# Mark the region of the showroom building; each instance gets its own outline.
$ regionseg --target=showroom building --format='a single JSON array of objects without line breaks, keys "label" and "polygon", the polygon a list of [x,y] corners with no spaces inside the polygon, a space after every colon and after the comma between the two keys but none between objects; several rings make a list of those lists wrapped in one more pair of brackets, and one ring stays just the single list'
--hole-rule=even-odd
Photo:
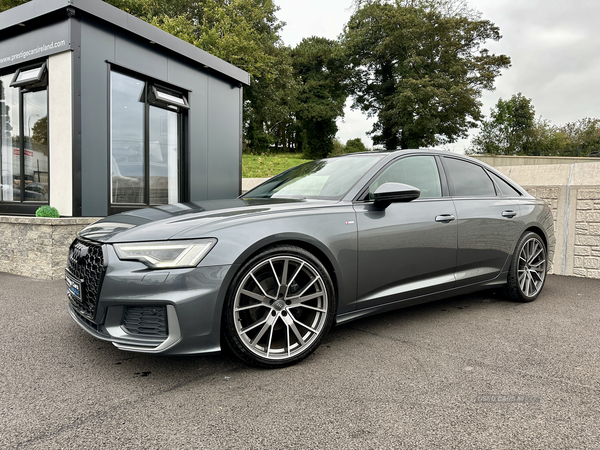
[{"label": "showroom building", "polygon": [[241,190],[241,166],[243,87],[249,84],[248,73],[100,0],[34,0],[0,14],[0,164],[1,168],[0,215],[33,215],[39,206],[46,204],[57,207],[62,217],[99,217],[136,208],[170,203],[236,197]]}]

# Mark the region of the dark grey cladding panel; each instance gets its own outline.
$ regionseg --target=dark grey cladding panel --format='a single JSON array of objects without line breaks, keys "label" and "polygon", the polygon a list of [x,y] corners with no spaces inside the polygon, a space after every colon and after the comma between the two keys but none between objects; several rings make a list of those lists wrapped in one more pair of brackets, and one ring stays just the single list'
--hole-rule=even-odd
[{"label": "dark grey cladding panel", "polygon": [[169,60],[168,67],[168,81],[175,85],[190,89],[188,96],[190,107],[188,114],[188,154],[185,169],[189,178],[190,200],[199,201],[208,199],[208,122],[209,118],[208,107],[208,80],[210,76],[197,70],[189,65],[176,60]]},{"label": "dark grey cladding panel", "polygon": [[152,41],[156,47],[168,52],[173,52],[198,64],[214,71],[239,83],[248,85],[250,81],[249,74],[241,69],[226,62],[137,18],[122,11],[100,0],[34,0],[30,2],[7,11],[0,14],[0,30],[17,26],[30,20],[37,19],[63,8],[72,7],[86,15],[91,16],[101,21],[106,25],[117,28],[148,42]]},{"label": "dark grey cladding panel", "polygon": [[150,44],[145,45],[122,34],[117,34],[115,44],[115,57],[114,62],[124,67],[133,69],[141,74],[154,77],[160,80],[167,80],[168,76],[167,72],[168,58],[163,52],[157,52],[156,49],[152,49]]},{"label": "dark grey cladding panel", "polygon": [[71,49],[71,43],[69,22],[65,19],[64,21],[55,23],[29,31],[25,33],[5,39],[0,39],[0,69],[14,65],[22,65],[35,60],[41,57],[46,57],[53,54],[66,51]]},{"label": "dark grey cladding panel", "polygon": [[33,18],[48,14],[61,8],[68,6],[69,2],[68,0],[33,0],[31,1],[19,6],[8,10],[0,14],[0,30],[3,30],[27,21]]},{"label": "dark grey cladding panel", "polygon": [[208,199],[236,198],[239,194],[240,160],[239,144],[241,131],[239,114],[240,104],[240,89],[219,79],[210,77],[208,87]]},{"label": "dark grey cladding panel", "polygon": [[93,23],[83,20],[81,34],[81,120],[82,134],[81,138],[82,164],[82,216],[106,216],[108,209],[108,138],[109,134],[108,121],[109,94],[108,89],[108,65],[105,60],[115,60],[115,36]]}]

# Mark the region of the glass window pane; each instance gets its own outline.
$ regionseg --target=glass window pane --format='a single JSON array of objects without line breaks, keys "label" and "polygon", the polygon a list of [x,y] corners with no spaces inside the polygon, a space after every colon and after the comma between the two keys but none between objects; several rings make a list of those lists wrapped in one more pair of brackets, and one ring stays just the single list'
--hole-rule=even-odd
[{"label": "glass window pane", "polygon": [[518,191],[512,186],[501,178],[493,173],[489,172],[492,177],[496,183],[503,195],[509,197],[521,196],[522,194]]},{"label": "glass window pane", "polygon": [[369,193],[371,200],[373,194],[378,187],[387,182],[403,183],[409,185],[419,188],[421,192],[420,198],[440,198],[442,195],[440,179],[435,157],[424,155],[422,156],[416,156],[406,157],[392,163],[379,175],[369,188]]},{"label": "glass window pane", "polygon": [[454,187],[454,196],[495,196],[496,194],[494,186],[491,180],[488,176],[483,168],[475,164],[452,158],[444,158],[445,162],[445,166],[448,170],[448,175],[451,180]]},{"label": "glass window pane", "polygon": [[370,155],[356,155],[313,161],[295,167],[276,176],[245,194],[243,198],[311,198],[339,200],[354,186],[367,171],[384,157],[380,153]]},{"label": "glass window pane", "polygon": [[40,73],[42,69],[42,67],[38,67],[38,68],[31,69],[23,71],[20,72],[18,76],[16,81],[18,82],[22,82],[32,80],[38,80],[40,77]]},{"label": "glass window pane", "polygon": [[0,166],[1,170],[0,183],[0,201],[21,201],[20,180],[20,161],[19,108],[18,89],[9,87],[14,74],[4,76],[0,77]]},{"label": "glass window pane", "polygon": [[23,98],[24,152],[24,163],[25,201],[48,202],[48,108],[47,93],[45,89],[40,91],[24,93]]},{"label": "glass window pane", "polygon": [[177,97],[173,95],[168,94],[168,93],[157,90],[157,95],[158,99],[177,104],[183,106],[185,106],[185,102],[183,98]]},{"label": "glass window pane", "polygon": [[111,106],[110,117],[111,143],[111,195],[112,203],[131,204],[144,203],[145,168],[144,159],[145,149],[144,134],[145,110],[144,96],[145,82],[116,72],[111,72]]},{"label": "glass window pane", "polygon": [[149,133],[150,139],[149,154],[150,166],[150,204],[178,203],[178,173],[179,135],[178,113],[151,106],[150,111],[150,128]]}]

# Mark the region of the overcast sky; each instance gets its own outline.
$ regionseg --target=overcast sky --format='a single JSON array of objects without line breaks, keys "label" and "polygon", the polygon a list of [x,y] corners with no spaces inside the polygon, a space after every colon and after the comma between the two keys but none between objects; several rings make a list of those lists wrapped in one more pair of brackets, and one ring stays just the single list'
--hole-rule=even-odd
[{"label": "overcast sky", "polygon": [[[503,38],[498,42],[489,42],[487,46],[493,53],[502,53],[511,57],[513,65],[495,80],[496,91],[485,92],[482,98],[484,115],[489,115],[490,108],[501,98],[507,99],[519,92],[532,100],[537,115],[549,120],[558,126],[584,117],[600,117],[600,0],[470,0],[469,5],[483,13],[483,18],[491,21],[499,27]],[[351,14],[351,0],[274,0],[279,7],[278,18],[287,23],[280,34],[286,45],[295,46],[305,37],[315,35],[334,39],[338,37]],[[338,138],[344,143],[349,139],[359,137],[370,147],[371,141],[364,133],[370,130],[373,122],[360,112],[349,110],[349,101],[343,122],[339,122]],[[447,147],[461,154],[468,145],[468,139]]]}]

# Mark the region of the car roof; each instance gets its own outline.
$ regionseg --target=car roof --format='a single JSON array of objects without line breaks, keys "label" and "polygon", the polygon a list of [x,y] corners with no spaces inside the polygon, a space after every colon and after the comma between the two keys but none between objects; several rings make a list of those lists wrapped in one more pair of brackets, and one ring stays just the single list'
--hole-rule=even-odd
[{"label": "car roof", "polygon": [[432,148],[419,148],[417,149],[404,149],[382,150],[378,150],[362,152],[350,153],[345,154],[333,157],[348,157],[360,155],[372,155],[377,154],[385,156],[392,158],[403,154],[423,152],[424,153],[458,157],[466,159],[473,159],[466,155],[458,154],[447,150],[443,150]]}]

